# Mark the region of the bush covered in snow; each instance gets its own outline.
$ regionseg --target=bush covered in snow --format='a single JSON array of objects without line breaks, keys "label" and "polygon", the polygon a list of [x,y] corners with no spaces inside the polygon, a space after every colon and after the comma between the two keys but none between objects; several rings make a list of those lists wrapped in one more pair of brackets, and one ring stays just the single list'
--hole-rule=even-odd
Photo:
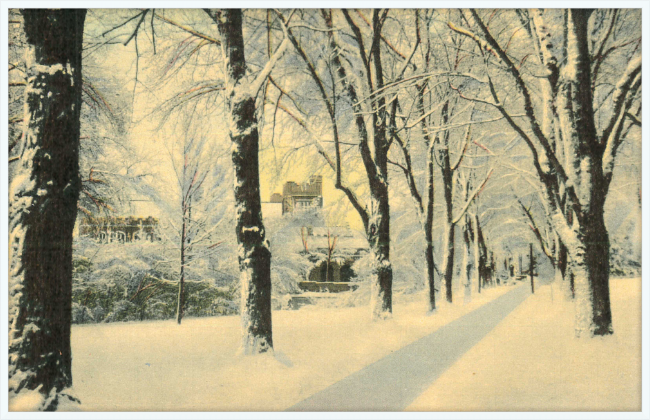
[{"label": "bush covered in snow", "polygon": [[611,245],[610,252],[610,273],[615,276],[626,277],[635,277],[641,275],[641,234],[639,226],[635,218],[632,215],[627,218],[610,238]]},{"label": "bush covered in snow", "polygon": [[[153,243],[137,244],[107,244],[99,245],[81,237],[76,243],[73,264],[73,300],[72,315],[73,323],[114,322],[173,318],[176,314],[178,294],[178,275],[169,263],[162,245]],[[185,284],[186,298],[185,316],[210,316],[234,314],[238,312],[236,281],[237,277],[225,271],[210,272],[211,264],[204,264],[202,272],[194,271],[192,275],[188,276]],[[209,275],[216,274],[215,278]]]}]

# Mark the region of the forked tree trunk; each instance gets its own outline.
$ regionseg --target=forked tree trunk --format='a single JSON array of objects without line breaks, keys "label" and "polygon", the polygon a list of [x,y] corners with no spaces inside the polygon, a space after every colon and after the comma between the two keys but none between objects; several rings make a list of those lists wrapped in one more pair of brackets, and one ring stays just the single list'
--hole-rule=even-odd
[{"label": "forked tree trunk", "polygon": [[[371,207],[370,215],[355,200],[353,204],[363,220],[370,249],[374,256],[373,273],[371,280],[371,319],[376,320],[390,318],[392,314],[392,286],[393,274],[390,259],[390,211],[388,189],[388,153],[390,145],[387,136],[387,123],[386,100],[381,96],[372,100],[372,112],[371,121],[372,137],[369,133],[356,87],[349,77],[341,55],[334,31],[328,33],[331,50],[337,52],[332,58],[338,80],[344,87],[352,104],[352,108],[356,115],[354,120],[359,140],[359,150],[369,184]],[[366,85],[368,90],[381,89],[383,85],[383,74],[380,43],[372,44],[372,64],[374,69],[373,76],[368,74],[368,80],[374,79],[375,86]],[[327,27],[333,28],[332,15],[324,12],[323,16]],[[373,23],[380,34],[381,30],[377,12],[373,16]],[[361,39],[357,39],[359,54],[366,55]],[[369,143],[372,139],[375,150],[371,150]],[[370,73],[370,66],[365,70]],[[350,20],[349,25],[355,25]],[[341,180],[337,177],[337,183]],[[343,10],[344,15],[348,12]]]},{"label": "forked tree trunk", "polygon": [[242,24],[242,9],[226,9],[215,14],[222,40],[222,46],[226,60],[226,98],[228,109],[228,124],[233,145],[232,159],[235,172],[235,183],[234,192],[236,211],[236,235],[239,248],[239,261],[241,292],[241,318],[243,333],[241,350],[243,354],[255,354],[273,350],[271,307],[271,255],[265,235],[261,212],[259,169],[259,138],[255,99],[256,92],[252,92],[245,80],[246,70]]},{"label": "forked tree trunk", "polygon": [[[508,56],[475,10],[471,10],[471,14],[482,32],[488,45],[513,77],[524,100],[524,108],[534,136],[542,147],[543,156],[522,127],[513,122],[509,123],[526,141],[534,155],[534,166],[545,188],[548,215],[555,230],[566,247],[569,261],[568,278],[573,278],[573,287],[576,303],[575,335],[605,335],[613,333],[609,295],[609,240],[604,221],[604,205],[612,177],[617,151],[624,137],[626,119],[637,119],[630,114],[631,106],[638,98],[641,87],[641,55],[637,54],[629,61],[626,69],[611,91],[611,113],[600,135],[596,131],[593,94],[597,81],[592,75],[593,59],[602,60],[601,52],[590,51],[589,19],[594,9],[567,9],[564,15],[564,58],[556,85],[544,90],[544,113],[543,130],[536,118],[530,92],[517,66]],[[549,71],[545,78],[550,81],[555,75],[552,67],[558,64],[558,60],[552,60],[552,40],[541,20],[541,13],[537,13],[533,20],[539,29],[540,51],[543,62]],[[506,117],[507,113],[502,106],[499,111]],[[496,91],[492,89],[493,99],[497,98]],[[552,138],[548,136],[550,132],[558,133]],[[554,146],[549,139],[557,141]]]},{"label": "forked tree trunk", "polygon": [[[571,270],[574,277],[574,288],[576,304],[576,334],[602,335],[611,334],[612,330],[609,290],[609,239],[604,220],[604,205],[608,186],[608,182],[603,172],[603,147],[599,142],[595,127],[591,83],[591,63],[590,59],[588,21],[591,11],[582,9],[572,9],[567,12],[566,34],[567,62],[561,74],[558,98],[558,113],[565,146],[565,155],[571,157],[567,165],[567,175],[574,184],[576,193],[581,205],[580,214],[576,216],[572,228],[560,226],[556,229],[567,248]],[[562,220],[556,217],[556,223]]]},{"label": "forked tree trunk", "polygon": [[26,409],[20,393],[37,389],[43,398],[37,402],[32,399],[28,410],[56,410],[63,394],[71,398],[66,390],[72,385],[70,336],[72,279],[72,241],[81,181],[79,174],[79,143],[82,73],[81,60],[83,32],[86,10],[62,10],[24,9],[23,13],[27,40],[27,85],[25,93],[25,128],[19,166],[10,187],[9,231],[10,235],[9,323],[9,408]]}]

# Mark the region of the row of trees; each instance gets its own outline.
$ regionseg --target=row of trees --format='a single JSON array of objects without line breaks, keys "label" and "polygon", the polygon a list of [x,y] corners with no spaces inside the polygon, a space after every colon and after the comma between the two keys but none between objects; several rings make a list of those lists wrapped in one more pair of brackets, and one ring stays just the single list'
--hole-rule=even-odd
[{"label": "row of trees", "polygon": [[[221,98],[232,147],[236,232],[242,300],[242,351],[248,355],[273,349],[271,310],[271,255],[261,214],[259,150],[265,115],[272,114],[272,141],[277,126],[289,127],[293,149],[320,154],[336,185],[359,216],[373,255],[371,314],[375,320],[392,316],[391,211],[391,183],[406,183],[424,237],[430,310],[436,309],[434,237],[437,165],[442,179],[444,238],[442,270],[446,299],[451,302],[457,226],[462,225],[466,256],[475,255],[474,271],[466,270],[466,285],[482,283],[492,265],[482,229],[496,207],[478,202],[498,179],[500,190],[509,176],[527,180],[539,194],[553,238],[544,249],[576,295],[576,334],[599,335],[612,333],[609,299],[609,241],[604,218],[604,206],[621,143],[640,127],[641,62],[638,12],[631,10],[333,10],[251,11],[248,26],[242,10],[195,10],[184,22],[155,9],[144,9],[103,33],[124,31],[125,45],[133,41],[138,55],[138,36],[148,35],[154,52],[166,29],[187,37],[172,53],[162,73],[173,74],[203,52],[217,48],[222,56],[210,65],[212,79],[176,93],[161,107],[168,115],[209,95]],[[27,54],[24,129],[10,193],[10,393],[38,389],[43,396],[42,409],[54,409],[71,384],[70,326],[73,230],[82,183],[79,167],[80,115],[82,107],[82,51],[86,10],[36,10],[23,10]],[[193,196],[201,193],[203,170],[187,159],[200,136],[185,143],[180,164],[175,169],[182,194],[179,248],[181,255],[177,321],[182,319],[187,251],[200,242],[207,253],[213,244],[192,228]],[[251,42],[265,30],[266,43]]]}]

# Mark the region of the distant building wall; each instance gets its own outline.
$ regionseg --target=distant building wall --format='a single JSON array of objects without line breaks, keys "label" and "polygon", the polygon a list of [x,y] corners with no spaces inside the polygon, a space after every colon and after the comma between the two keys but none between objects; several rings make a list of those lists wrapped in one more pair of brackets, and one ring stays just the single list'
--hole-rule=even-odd
[{"label": "distant building wall", "polygon": [[[318,175],[310,176],[309,182],[304,184],[299,184],[292,181],[287,181],[283,187],[282,202],[282,213],[297,211],[313,207],[323,207],[322,184],[322,176]],[[274,194],[273,196],[276,200],[278,194]]]},{"label": "distant building wall", "polygon": [[122,242],[131,242],[140,240],[153,241],[158,240],[157,230],[159,222],[158,219],[151,217],[109,217],[85,217],[81,222],[79,229],[79,235],[91,237],[101,243]]}]

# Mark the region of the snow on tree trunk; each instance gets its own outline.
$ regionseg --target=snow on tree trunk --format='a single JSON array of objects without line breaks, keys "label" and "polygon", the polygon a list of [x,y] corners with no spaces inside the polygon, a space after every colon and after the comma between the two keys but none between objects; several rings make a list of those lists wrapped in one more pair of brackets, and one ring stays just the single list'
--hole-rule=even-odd
[{"label": "snow on tree trunk", "polygon": [[[581,206],[580,213],[575,217],[569,238],[565,226],[556,228],[567,248],[573,277],[576,306],[576,336],[586,333],[590,335],[604,335],[612,333],[611,314],[609,295],[609,239],[604,220],[604,205],[607,187],[603,169],[602,147],[598,141],[594,119],[591,85],[588,20],[591,10],[572,9],[567,12],[567,62],[561,73],[558,100],[558,114],[565,146],[565,155],[570,157],[567,167],[567,174],[574,187]],[[556,222],[563,221],[555,217]]]},{"label": "snow on tree trunk", "polygon": [[447,302],[451,303],[453,299],[452,285],[453,280],[454,264],[455,245],[454,241],[455,237],[455,229],[456,225],[449,220],[448,220],[445,227],[444,248],[443,266],[446,295]]},{"label": "snow on tree trunk", "polygon": [[[364,111],[357,93],[366,90],[382,89],[383,83],[383,74],[380,43],[374,41],[371,54],[374,73],[370,69],[370,64],[365,68],[367,79],[366,86],[356,85],[361,80],[351,77],[354,69],[346,69],[347,61],[340,58],[342,54],[333,54],[332,61],[335,66],[337,78],[347,92],[355,115],[354,120],[359,140],[359,150],[369,184],[371,207],[370,215],[355,201],[351,201],[363,220],[370,249],[374,257],[373,273],[371,279],[371,320],[386,319],[392,317],[392,286],[393,274],[390,259],[390,211],[388,189],[388,154],[390,146],[387,136],[387,123],[386,100],[382,95],[371,100],[371,133],[369,131],[364,118]],[[355,37],[360,55],[365,57],[366,53],[360,33],[352,21],[348,20],[349,25],[354,27]],[[332,51],[340,51],[338,37],[335,30],[327,33]],[[381,25],[378,21],[378,13],[373,13],[373,20],[376,30],[375,37],[381,34]],[[331,14],[323,13],[326,25],[331,28],[333,24]],[[371,140],[374,146],[372,151],[369,144]],[[337,175],[337,184],[340,188],[340,180]],[[347,10],[342,10],[343,15],[347,14]],[[376,86],[372,86],[374,78]]]},{"label": "snow on tree trunk", "polygon": [[243,332],[241,353],[246,354],[254,354],[266,352],[273,349],[271,309],[271,255],[265,235],[261,212],[259,169],[259,137],[255,98],[257,92],[253,92],[250,83],[245,82],[246,70],[242,24],[243,15],[241,9],[228,9],[217,13],[217,21],[222,40],[222,46],[226,60],[226,95],[230,135],[233,145],[232,159],[235,171],[235,182],[234,191],[236,211],[236,234],[239,247],[239,260],[241,291],[241,319]]},{"label": "snow on tree trunk", "polygon": [[83,31],[86,10],[60,10],[24,9],[23,13],[27,40],[26,56],[28,75],[25,96],[25,122],[20,163],[10,188],[9,228],[10,236],[9,323],[9,409],[55,411],[63,396],[76,402],[67,389],[72,386],[70,335],[72,279],[72,241],[81,181],[79,174],[79,144],[82,71],[81,62]]},{"label": "snow on tree trunk", "polygon": [[393,278],[392,267],[390,260],[389,210],[388,199],[388,192],[386,188],[385,194],[380,195],[381,200],[378,204],[378,208],[375,215],[371,218],[368,229],[367,235],[371,251],[374,255],[374,260],[373,277],[371,280],[371,319],[376,320],[390,318],[392,314],[392,282]]}]

